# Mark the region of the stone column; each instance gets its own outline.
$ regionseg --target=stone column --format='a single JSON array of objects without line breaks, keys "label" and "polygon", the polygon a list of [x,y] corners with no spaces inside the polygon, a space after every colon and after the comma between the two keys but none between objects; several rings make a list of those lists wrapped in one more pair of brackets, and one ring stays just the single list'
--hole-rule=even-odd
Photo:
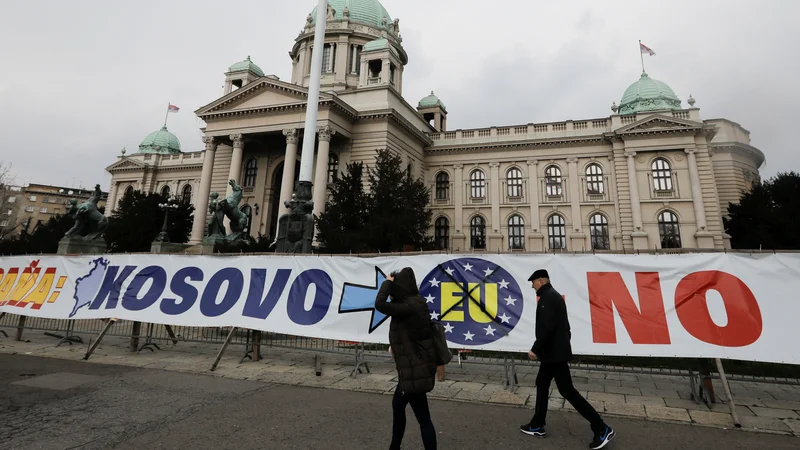
[{"label": "stone column", "polygon": [[105,216],[109,218],[112,214],[112,212],[115,208],[118,194],[119,187],[119,183],[112,182],[109,191],[109,195],[106,202],[105,209]]},{"label": "stone column", "polygon": [[313,190],[313,213],[317,218],[325,209],[328,179],[328,164],[330,144],[331,139],[335,132],[331,127],[326,125],[318,129],[318,148]]},{"label": "stone column", "polygon": [[205,234],[206,223],[208,215],[208,207],[212,176],[216,148],[216,144],[213,137],[206,136],[203,139],[205,146],[204,158],[201,177],[198,191],[196,195],[195,208],[192,230],[190,240],[190,244],[197,244],[201,243]]},{"label": "stone column", "polygon": [[697,163],[696,154],[697,148],[686,148],[685,152],[687,156],[693,204],[697,229],[695,236],[697,240],[697,248],[714,248],[713,234],[707,230],[707,220],[700,178]]},{"label": "stone column", "polygon": [[335,81],[343,84],[346,80],[346,77],[349,72],[349,65],[347,64],[349,55],[348,35],[341,35],[336,45],[336,52],[335,59],[336,63],[334,68],[335,72]]},{"label": "stone column", "polygon": [[641,209],[641,203],[639,193],[638,178],[637,180],[635,161],[636,152],[629,151],[624,153],[627,159],[627,166],[630,196],[631,207],[634,229],[632,236],[635,250],[644,250],[648,249],[648,235],[643,229]]},{"label": "stone column", "polygon": [[577,168],[578,158],[567,158],[569,183],[569,196],[570,200],[572,229],[570,235],[570,248],[574,251],[584,251],[586,248],[586,236],[582,231],[582,214],[580,204],[582,188]]},{"label": "stone column", "polygon": [[488,199],[491,203],[491,212],[490,231],[488,234],[489,242],[487,242],[487,250],[494,251],[498,251],[503,250],[502,245],[503,241],[502,226],[500,214],[500,198],[501,185],[499,171],[499,163],[492,162],[488,164],[490,168],[489,191],[490,190]]},{"label": "stone column", "polygon": [[530,214],[529,243],[528,250],[533,251],[543,251],[544,237],[540,230],[541,223],[540,222],[539,199],[538,160],[527,160],[528,170],[528,174]]},{"label": "stone column", "polygon": [[381,78],[381,84],[389,84],[390,76],[390,62],[388,59],[384,59],[382,63]]},{"label": "stone column", "polygon": [[454,178],[453,187],[454,191],[453,195],[455,211],[454,216],[454,225],[453,248],[462,251],[466,250],[465,234],[463,231],[464,224],[463,215],[464,190],[463,177],[463,164],[456,164],[454,167]]},{"label": "stone column", "polygon": [[282,131],[286,138],[286,147],[284,164],[281,185],[279,205],[279,217],[289,213],[289,209],[285,206],[285,202],[290,200],[294,191],[294,179],[297,156],[298,134],[297,129],[286,129]]},{"label": "stone column", "polygon": [[[234,179],[240,186],[242,183],[241,177],[242,169],[244,140],[242,134],[233,134],[229,136],[233,143],[233,150],[228,179]],[[233,192],[232,188],[229,184],[226,193],[229,194]]]}]

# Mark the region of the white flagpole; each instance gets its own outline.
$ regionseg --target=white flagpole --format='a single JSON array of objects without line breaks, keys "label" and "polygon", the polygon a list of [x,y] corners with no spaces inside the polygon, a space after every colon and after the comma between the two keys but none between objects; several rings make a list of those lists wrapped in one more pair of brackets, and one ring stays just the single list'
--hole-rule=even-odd
[{"label": "white flagpole", "polygon": [[312,182],[312,176],[315,142],[317,127],[318,108],[320,88],[323,51],[327,14],[327,0],[319,0],[317,5],[314,44],[312,52],[311,71],[304,131],[300,165],[299,181]]},{"label": "white flagpole", "polygon": [[646,73],[645,70],[643,59],[643,55],[642,48],[641,40],[639,40],[639,49],[641,62],[642,68],[643,73]]},{"label": "white flagpole", "polygon": [[164,126],[166,129],[167,121],[167,120],[169,116],[169,112],[170,108],[169,109],[170,103],[168,103],[168,107],[165,116]]}]

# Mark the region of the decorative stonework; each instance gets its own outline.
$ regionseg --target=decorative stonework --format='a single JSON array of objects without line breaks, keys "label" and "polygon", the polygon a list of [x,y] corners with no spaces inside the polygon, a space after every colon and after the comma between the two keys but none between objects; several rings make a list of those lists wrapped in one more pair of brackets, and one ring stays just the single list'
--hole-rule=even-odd
[{"label": "decorative stonework", "polygon": [[210,136],[205,136],[201,139],[205,145],[206,149],[206,151],[212,152],[214,151],[216,147],[215,145],[215,141],[214,137]]},{"label": "decorative stonework", "polygon": [[282,131],[286,139],[287,144],[297,144],[298,142],[298,130],[296,129],[286,129]]},{"label": "decorative stonework", "polygon": [[329,126],[328,125],[318,128],[318,137],[319,141],[330,142],[332,136],[336,134],[336,131]]},{"label": "decorative stonework", "polygon": [[233,147],[236,148],[243,148],[244,144],[244,136],[241,134],[233,134],[229,136],[231,137],[230,138],[233,142]]}]

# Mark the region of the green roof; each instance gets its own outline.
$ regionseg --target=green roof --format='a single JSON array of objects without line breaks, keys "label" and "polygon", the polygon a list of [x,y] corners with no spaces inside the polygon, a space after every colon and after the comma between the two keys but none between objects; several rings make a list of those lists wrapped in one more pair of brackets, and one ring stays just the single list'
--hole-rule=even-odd
[{"label": "green roof", "polygon": [[388,40],[385,38],[380,38],[369,42],[364,45],[363,50],[364,52],[386,48],[390,45]]},{"label": "green roof", "polygon": [[433,93],[435,92],[431,91],[431,94],[427,96],[420,100],[418,104],[418,108],[423,108],[439,106],[443,109],[447,109],[441,100]]},{"label": "green roof", "polygon": [[173,154],[181,153],[179,139],[167,130],[165,125],[161,129],[150,134],[143,140],[139,146],[139,153]]},{"label": "green roof", "polygon": [[650,78],[647,74],[643,72],[639,80],[629,86],[625,92],[621,100],[618,113],[621,115],[652,111],[675,110],[681,109],[681,102],[671,88],[666,84],[660,81]]},{"label": "green roof", "polygon": [[229,72],[244,71],[250,71],[254,73],[260,77],[264,77],[264,72],[257,65],[251,61],[250,56],[248,56],[245,60],[238,62],[229,67]]},{"label": "green roof", "polygon": [[[380,29],[383,25],[382,19],[386,16],[387,24],[392,22],[390,15],[378,0],[328,0],[328,4],[335,10],[334,20],[340,20],[344,19],[343,10],[348,7],[350,15],[349,20],[352,22],[357,22],[369,25]],[[316,7],[311,11],[312,23],[315,23],[316,17]]]}]

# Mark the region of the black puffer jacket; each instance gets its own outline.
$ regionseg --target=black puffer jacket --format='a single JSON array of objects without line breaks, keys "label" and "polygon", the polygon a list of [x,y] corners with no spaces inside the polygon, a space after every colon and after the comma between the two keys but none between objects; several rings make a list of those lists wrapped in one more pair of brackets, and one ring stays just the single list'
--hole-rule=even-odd
[{"label": "black puffer jacket", "polygon": [[[425,301],[419,294],[416,280],[412,268],[405,268],[396,275],[394,282],[388,280],[383,283],[376,298],[375,307],[378,311],[391,317],[389,339],[397,369],[400,386],[404,394],[428,393],[434,388],[437,365],[432,334],[430,313]],[[386,301],[391,294],[391,302]]]},{"label": "black puffer jacket", "polygon": [[539,299],[537,306],[535,327],[536,333],[536,341],[531,349],[542,363],[560,363],[570,361],[573,356],[571,348],[571,332],[566,305],[561,295],[549,284],[545,284],[536,292]]}]

